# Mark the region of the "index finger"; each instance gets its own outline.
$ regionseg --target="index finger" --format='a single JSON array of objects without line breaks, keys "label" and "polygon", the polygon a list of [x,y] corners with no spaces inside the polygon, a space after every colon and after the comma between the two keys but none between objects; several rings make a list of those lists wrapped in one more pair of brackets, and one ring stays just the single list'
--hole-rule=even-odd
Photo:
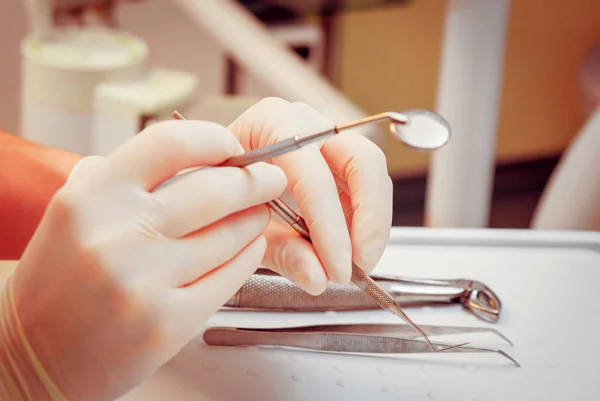
[{"label": "index finger", "polygon": [[[352,256],[350,238],[334,178],[317,145],[307,147],[273,158],[272,162],[284,171],[288,180],[288,189],[292,194],[310,231],[312,243],[323,267],[330,280],[344,284],[350,281]],[[262,146],[306,133],[310,134],[332,125],[325,117],[309,106],[301,103],[291,103],[281,100],[270,100],[258,103],[234,122],[231,127],[235,134],[244,138],[249,147]]]},{"label": "index finger", "polygon": [[135,137],[110,154],[107,158],[112,168],[118,170],[119,176],[138,183],[146,190],[150,190],[181,171],[188,168],[194,167],[216,165],[239,153],[241,146],[235,137],[227,128],[211,122],[188,120],[171,120],[156,123],[148,127]]}]

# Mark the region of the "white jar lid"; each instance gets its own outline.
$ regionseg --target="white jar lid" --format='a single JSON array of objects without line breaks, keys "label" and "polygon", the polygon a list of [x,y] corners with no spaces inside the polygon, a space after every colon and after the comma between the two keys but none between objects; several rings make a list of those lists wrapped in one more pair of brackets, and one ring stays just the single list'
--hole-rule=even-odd
[{"label": "white jar lid", "polygon": [[61,69],[90,70],[100,71],[117,69],[140,63],[146,59],[148,52],[148,46],[142,39],[127,33],[100,27],[71,27],[53,31],[49,38],[41,41],[33,37],[28,37],[23,43],[23,55],[33,62]]}]

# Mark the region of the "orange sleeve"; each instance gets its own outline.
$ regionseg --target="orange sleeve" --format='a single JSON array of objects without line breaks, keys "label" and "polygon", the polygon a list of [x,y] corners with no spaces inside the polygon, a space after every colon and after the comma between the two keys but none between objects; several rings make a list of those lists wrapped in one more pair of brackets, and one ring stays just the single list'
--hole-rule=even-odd
[{"label": "orange sleeve", "polygon": [[47,204],[58,188],[64,184],[72,168],[83,156],[73,154],[64,150],[42,146],[7,133],[0,131],[0,260],[14,260],[19,259],[43,215]]}]

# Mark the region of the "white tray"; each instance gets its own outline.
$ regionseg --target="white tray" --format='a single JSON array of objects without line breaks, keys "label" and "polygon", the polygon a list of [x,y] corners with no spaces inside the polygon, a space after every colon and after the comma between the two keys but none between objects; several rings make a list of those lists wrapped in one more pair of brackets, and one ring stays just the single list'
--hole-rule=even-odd
[{"label": "white tray", "polygon": [[[200,336],[144,384],[120,400],[124,401],[193,400],[229,401],[364,400],[501,400],[505,401],[556,400],[598,400],[597,386],[600,375],[600,337],[595,330],[600,314],[600,233],[557,233],[522,230],[455,230],[412,228],[394,228],[388,248],[376,271],[431,278],[472,278],[488,284],[501,298],[504,308],[501,320],[492,325],[514,342],[514,348],[493,337],[480,334],[438,337],[445,342],[465,341],[504,349],[523,366],[519,369],[498,354],[434,354],[393,357],[352,356],[270,349],[219,348],[205,346]],[[210,321],[210,325],[251,325],[258,326],[329,322],[399,322],[397,318],[383,311],[366,311],[357,313],[271,314],[220,312]],[[407,313],[419,324],[461,325],[482,326],[487,325],[458,307],[406,308]]]}]

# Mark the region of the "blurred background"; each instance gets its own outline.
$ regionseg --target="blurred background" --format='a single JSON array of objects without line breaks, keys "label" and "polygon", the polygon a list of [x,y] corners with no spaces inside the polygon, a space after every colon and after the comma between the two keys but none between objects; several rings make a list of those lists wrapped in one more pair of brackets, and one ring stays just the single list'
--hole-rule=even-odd
[{"label": "blurred background", "polygon": [[[590,117],[600,95],[600,63],[593,50],[600,45],[600,0],[575,0],[568,3],[556,0],[515,0],[507,7],[499,92],[493,144],[493,178],[488,223],[490,227],[525,228],[530,226],[533,214],[559,160]],[[233,2],[267,28],[272,36],[288,48],[358,109],[367,114],[416,108],[436,109],[446,24],[449,2],[442,0],[386,0],[323,1],[241,0]],[[147,0],[120,3],[114,6],[112,17],[115,26],[144,40],[148,46],[148,65],[192,73],[196,87],[187,104],[187,115],[226,123],[255,101],[265,96],[285,96],[285,79],[269,84],[241,62],[223,42],[215,38],[214,25],[200,23],[180,1]],[[21,136],[23,70],[21,43],[32,28],[24,2],[4,0],[0,6],[0,129]],[[425,224],[426,191],[431,155],[412,151],[383,136],[379,143],[387,156],[389,172],[395,182],[395,225],[419,226]],[[289,88],[296,84],[292,72],[282,67],[281,76],[290,74]],[[468,6],[469,2],[454,1],[454,7]],[[219,7],[218,2],[206,1],[206,7]],[[202,7],[202,0],[197,0],[197,7]]]}]

